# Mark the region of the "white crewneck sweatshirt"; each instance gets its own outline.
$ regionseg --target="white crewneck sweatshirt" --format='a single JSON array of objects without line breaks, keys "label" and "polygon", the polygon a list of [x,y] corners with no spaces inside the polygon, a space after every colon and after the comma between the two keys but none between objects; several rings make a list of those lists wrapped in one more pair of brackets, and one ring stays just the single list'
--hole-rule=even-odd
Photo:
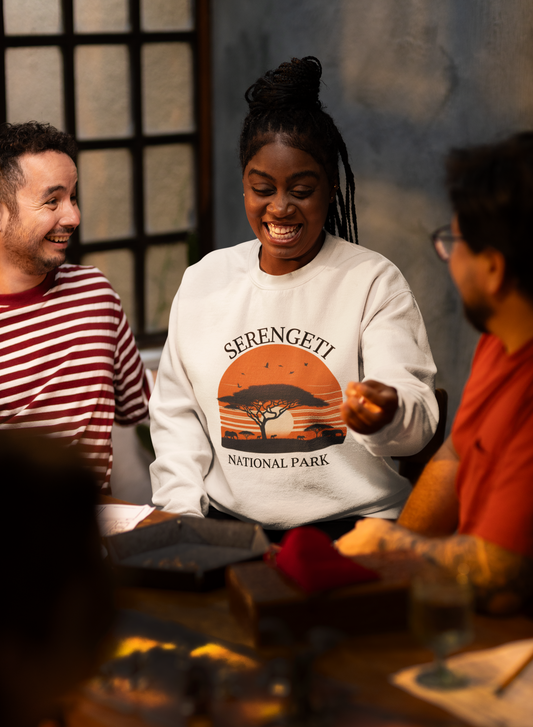
[{"label": "white crewneck sweatshirt", "polygon": [[[171,310],[168,336],[150,404],[152,435],[157,458],[151,467],[153,502],[171,512],[204,516],[210,503],[221,511],[266,527],[284,529],[319,520],[328,520],[357,515],[397,518],[410,490],[409,483],[392,468],[385,458],[416,453],[428,442],[437,427],[438,409],[433,392],[435,370],[421,314],[405,279],[392,263],[377,253],[327,234],[323,247],[312,261],[295,272],[279,276],[266,275],[259,267],[260,242],[255,240],[211,253],[186,271]],[[348,430],[338,411],[348,381],[374,379],[396,388],[400,405],[392,422],[375,434],[363,436]]]}]

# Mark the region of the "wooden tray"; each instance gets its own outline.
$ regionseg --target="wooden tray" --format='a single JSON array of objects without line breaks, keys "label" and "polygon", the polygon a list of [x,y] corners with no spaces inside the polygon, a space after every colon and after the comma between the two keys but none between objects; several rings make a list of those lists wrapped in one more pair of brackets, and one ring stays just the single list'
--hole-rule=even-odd
[{"label": "wooden tray", "polygon": [[247,523],[182,516],[152,525],[113,535],[107,538],[105,542],[116,574],[123,585],[145,586],[193,591],[200,591],[223,587],[225,567],[233,563],[259,558],[268,550],[269,542],[260,526]]}]

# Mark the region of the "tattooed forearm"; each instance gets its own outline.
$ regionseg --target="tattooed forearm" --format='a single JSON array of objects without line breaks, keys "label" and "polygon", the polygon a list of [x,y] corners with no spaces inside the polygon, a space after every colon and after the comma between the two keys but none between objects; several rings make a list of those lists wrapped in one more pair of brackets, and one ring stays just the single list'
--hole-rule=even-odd
[{"label": "tattooed forearm", "polygon": [[426,538],[397,526],[379,540],[379,550],[412,550],[422,557],[455,573],[467,569],[471,581],[475,588],[479,605],[482,609],[492,612],[498,612],[516,610],[532,591],[533,577],[533,561],[475,536],[467,535],[456,535],[445,538]]}]

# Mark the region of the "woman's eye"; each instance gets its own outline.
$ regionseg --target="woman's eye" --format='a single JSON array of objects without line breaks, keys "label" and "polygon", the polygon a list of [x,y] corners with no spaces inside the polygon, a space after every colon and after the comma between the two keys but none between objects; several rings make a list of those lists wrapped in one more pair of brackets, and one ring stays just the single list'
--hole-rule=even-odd
[{"label": "woman's eye", "polygon": [[268,195],[273,193],[273,190],[270,188],[262,188],[252,187],[252,191],[257,194],[262,195]]},{"label": "woman's eye", "polygon": [[301,199],[308,197],[312,192],[312,190],[308,189],[298,189],[292,191],[292,194],[297,197]]}]

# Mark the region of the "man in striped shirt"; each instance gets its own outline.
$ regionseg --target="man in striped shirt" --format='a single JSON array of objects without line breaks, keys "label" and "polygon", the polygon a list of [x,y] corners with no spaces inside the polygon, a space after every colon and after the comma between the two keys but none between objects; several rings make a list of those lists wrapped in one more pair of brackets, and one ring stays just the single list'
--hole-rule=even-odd
[{"label": "man in striped shirt", "polygon": [[15,125],[5,124],[0,129],[0,429],[18,428],[62,438],[69,443],[79,443],[104,489],[108,488],[112,461],[111,429],[114,421],[124,425],[137,423],[147,417],[150,388],[135,342],[117,295],[105,277],[94,267],[64,264],[69,239],[81,220],[76,198],[77,172],[74,161],[76,146],[72,137],[46,124],[29,122]]}]

